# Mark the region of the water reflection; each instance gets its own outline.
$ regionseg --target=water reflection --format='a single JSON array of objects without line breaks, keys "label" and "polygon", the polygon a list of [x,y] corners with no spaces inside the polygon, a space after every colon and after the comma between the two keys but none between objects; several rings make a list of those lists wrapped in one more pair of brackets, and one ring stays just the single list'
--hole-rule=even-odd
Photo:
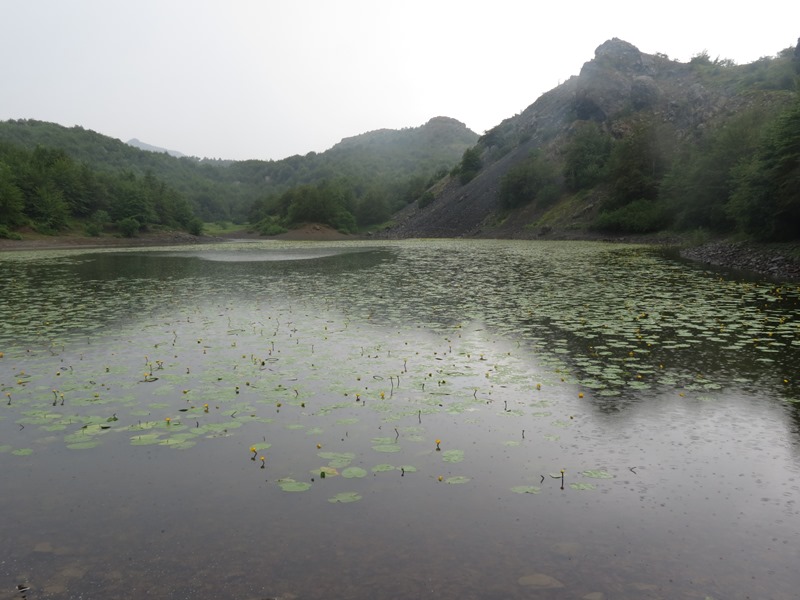
[{"label": "water reflection", "polygon": [[[54,254],[45,259],[0,259],[3,296],[0,302],[0,385],[9,398],[0,419],[0,467],[11,491],[0,495],[1,538],[17,541],[0,549],[0,578],[8,588],[29,582],[40,597],[299,597],[594,598],[794,598],[800,527],[800,469],[797,390],[798,289],[762,282],[720,278],[647,248],[573,244],[447,241],[316,247],[218,249]],[[320,477],[326,451],[346,454],[368,474],[364,478]],[[276,481],[286,477],[314,483],[306,493],[284,493]],[[250,446],[265,442],[266,469],[250,459]],[[353,490],[363,497],[353,504],[331,504],[328,499]],[[445,461],[447,450],[462,450],[463,460]]]}]

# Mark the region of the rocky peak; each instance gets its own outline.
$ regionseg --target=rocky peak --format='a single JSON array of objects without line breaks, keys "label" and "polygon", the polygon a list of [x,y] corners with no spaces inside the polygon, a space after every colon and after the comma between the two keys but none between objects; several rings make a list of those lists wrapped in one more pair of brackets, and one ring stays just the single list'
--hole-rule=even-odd
[{"label": "rocky peak", "polygon": [[[643,73],[643,67],[642,54],[637,47],[630,43],[618,38],[611,38],[596,48],[594,60],[584,65],[584,69],[595,63],[599,63],[606,67],[610,67],[620,71],[632,73]],[[583,75],[583,69],[580,74]]]}]

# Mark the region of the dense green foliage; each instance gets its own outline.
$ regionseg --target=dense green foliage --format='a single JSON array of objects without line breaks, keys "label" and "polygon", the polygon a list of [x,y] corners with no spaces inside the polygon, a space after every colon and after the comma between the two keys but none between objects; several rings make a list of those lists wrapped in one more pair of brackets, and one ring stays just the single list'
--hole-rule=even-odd
[{"label": "dense green foliage", "polygon": [[[161,193],[173,193],[185,198],[193,214],[204,221],[258,222],[260,230],[278,231],[304,220],[323,222],[348,230],[384,222],[397,210],[421,197],[433,182],[445,175],[478,136],[454,119],[438,117],[419,127],[400,130],[380,130],[345,139],[326,152],[292,156],[278,161],[231,161],[185,157],[177,158],[168,154],[144,151],[119,141],[79,127],[66,128],[55,124],[25,120],[0,122],[0,144],[23,151],[34,152],[38,148],[56,151],[100,180],[114,181],[114,191],[126,197],[129,204],[140,202],[140,206],[129,215],[104,205],[115,221],[130,216],[144,224],[153,222],[147,203],[136,199],[135,186],[142,184],[151,196]],[[42,209],[53,215],[54,225],[63,220],[56,209],[60,204],[58,194],[43,186],[39,198],[30,203],[30,210]],[[20,225],[19,197],[12,193],[1,196],[0,202],[8,205],[6,221],[12,228]],[[72,210],[73,215],[87,218],[95,208]],[[55,190],[75,200],[73,190],[56,186]],[[334,189],[337,196],[323,199],[318,196]],[[0,190],[9,177],[0,170]],[[181,225],[196,230],[198,219]],[[175,217],[167,211],[167,220]]]},{"label": "dense green foliage", "polygon": [[531,153],[528,159],[511,168],[501,180],[499,197],[502,207],[509,209],[534,202],[538,208],[548,207],[558,200],[562,190],[561,176],[557,167],[540,149]]},{"label": "dense green foliage", "polygon": [[572,131],[564,154],[564,178],[569,189],[573,191],[588,188],[602,181],[606,175],[606,168],[612,148],[612,139],[610,135],[602,130],[596,122],[579,121]]},{"label": "dense green foliage", "polygon": [[800,237],[800,98],[793,107],[781,114],[767,131],[753,156],[740,162],[733,174],[736,185],[727,210],[743,231],[763,239],[790,239]]},{"label": "dense green foliage", "polygon": [[459,175],[460,183],[465,184],[472,180],[479,172],[483,165],[481,158],[480,150],[477,146],[465,150],[460,163],[455,171]]},{"label": "dense green foliage", "polygon": [[72,218],[86,219],[90,221],[89,234],[97,234],[109,223],[120,223],[128,219],[136,220],[137,229],[153,226],[187,229],[195,225],[196,219],[185,197],[149,173],[139,176],[129,171],[99,172],[71,158],[64,150],[38,146],[31,151],[8,143],[0,143],[0,224],[10,229],[29,225],[42,232],[52,233],[64,228]]}]

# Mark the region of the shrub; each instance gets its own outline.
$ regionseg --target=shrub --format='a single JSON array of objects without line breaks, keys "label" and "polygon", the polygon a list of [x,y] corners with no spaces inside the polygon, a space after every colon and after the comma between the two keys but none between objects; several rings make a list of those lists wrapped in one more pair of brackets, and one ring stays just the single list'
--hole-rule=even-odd
[{"label": "shrub", "polygon": [[275,236],[287,232],[287,228],[280,223],[277,217],[272,216],[268,216],[257,222],[256,229],[260,235],[267,236]]},{"label": "shrub", "polygon": [[4,225],[0,225],[0,238],[15,240],[21,240],[22,236],[18,233],[11,231]]},{"label": "shrub", "polygon": [[116,226],[124,237],[134,237],[138,232],[140,228],[140,223],[135,218],[131,217],[127,217],[117,222]]},{"label": "shrub", "polygon": [[187,231],[192,235],[198,236],[202,235],[203,231],[204,224],[199,218],[193,217],[189,222],[187,226]]},{"label": "shrub", "polygon": [[654,232],[667,227],[670,221],[669,213],[660,205],[650,200],[641,199],[632,202],[626,206],[613,210],[600,213],[596,219],[593,228],[598,230],[619,233],[647,233]]},{"label": "shrub", "polygon": [[86,222],[84,229],[86,235],[90,237],[98,237],[101,235],[103,228],[101,224],[93,220]]}]

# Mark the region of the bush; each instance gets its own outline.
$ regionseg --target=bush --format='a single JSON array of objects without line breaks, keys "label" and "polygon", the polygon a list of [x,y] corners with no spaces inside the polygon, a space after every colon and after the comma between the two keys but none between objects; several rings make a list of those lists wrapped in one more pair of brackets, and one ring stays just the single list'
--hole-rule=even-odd
[{"label": "bush", "polygon": [[670,216],[664,208],[655,202],[642,199],[633,202],[623,207],[610,211],[600,213],[595,221],[593,228],[602,231],[618,233],[650,233],[666,228],[670,223]]},{"label": "bush", "polygon": [[189,222],[187,226],[187,231],[192,235],[198,236],[202,235],[203,231],[204,224],[199,218],[193,217]]},{"label": "bush", "polygon": [[84,230],[86,235],[90,237],[99,237],[104,229],[101,224],[95,221],[88,221],[85,225]]},{"label": "bush", "polygon": [[140,223],[134,217],[128,217],[119,221],[118,221],[116,225],[120,232],[124,237],[134,237],[138,232],[140,228]]},{"label": "bush", "polygon": [[276,217],[268,216],[257,223],[256,229],[260,235],[267,236],[273,236],[288,232],[287,228],[280,224],[280,223]]},{"label": "bush", "polygon": [[16,232],[10,231],[5,225],[0,225],[0,238],[15,240],[21,240],[22,236]]}]

